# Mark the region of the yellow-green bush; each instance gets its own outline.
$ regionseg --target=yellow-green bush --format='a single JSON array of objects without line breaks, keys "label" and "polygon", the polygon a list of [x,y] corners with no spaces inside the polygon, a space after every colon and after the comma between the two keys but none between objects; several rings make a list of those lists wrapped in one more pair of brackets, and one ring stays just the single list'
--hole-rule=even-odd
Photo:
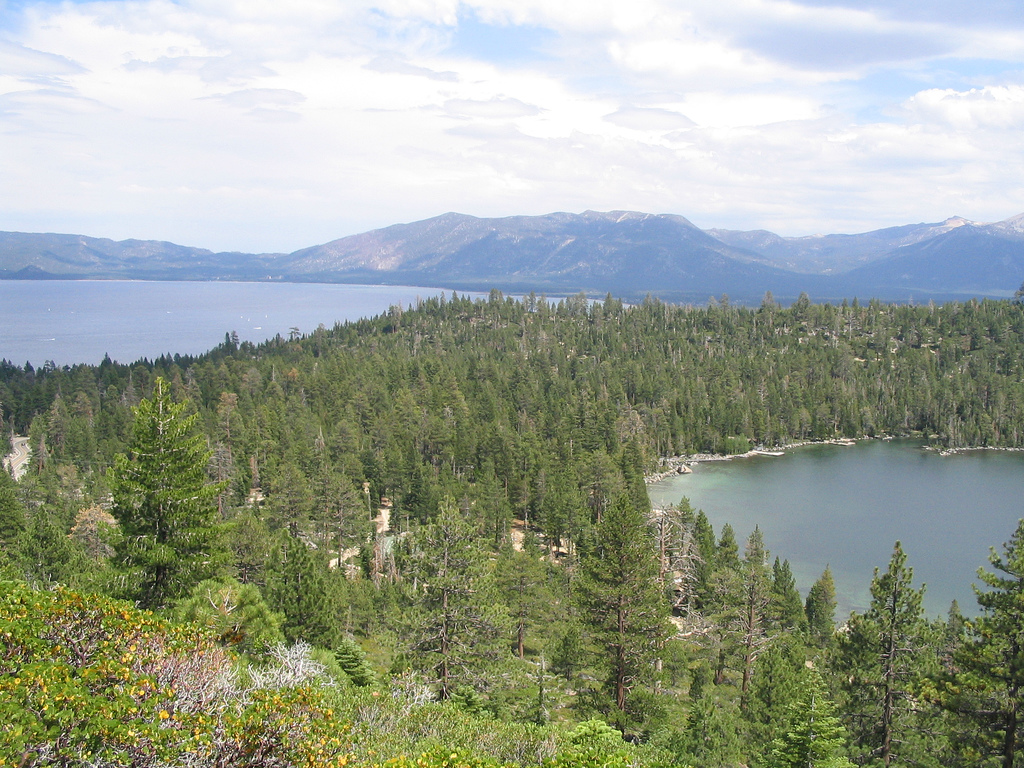
[{"label": "yellow-green bush", "polygon": [[113,766],[174,766],[188,756],[190,765],[343,767],[348,761],[347,728],[325,703],[320,690],[313,687],[261,688],[241,685],[235,671],[235,657],[195,625],[173,625],[122,602],[65,590],[39,591],[17,583],[3,583],[0,587],[0,766],[35,766],[101,764]]}]

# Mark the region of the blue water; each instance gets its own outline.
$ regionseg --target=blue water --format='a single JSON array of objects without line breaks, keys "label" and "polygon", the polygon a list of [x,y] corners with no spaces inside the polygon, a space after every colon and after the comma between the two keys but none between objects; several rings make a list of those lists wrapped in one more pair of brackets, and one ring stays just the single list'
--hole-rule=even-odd
[{"label": "blue water", "polygon": [[926,582],[925,608],[932,616],[945,612],[954,598],[965,612],[975,612],[976,606],[972,585],[992,546],[999,548],[1012,534],[1024,512],[1024,454],[995,451],[970,452],[946,457],[922,449],[913,441],[863,441],[852,447],[821,445],[792,449],[782,457],[763,457],[697,464],[692,475],[676,476],[648,487],[654,504],[676,503],[685,495],[694,507],[703,509],[718,532],[726,521],[736,529],[741,548],[749,532],[758,524],[773,556],[789,559],[803,593],[829,564],[836,581],[840,618],[852,610],[864,610],[871,599],[868,590],[874,567],[887,568],[895,540],[900,540],[914,570],[915,585]]},{"label": "blue water", "polygon": [[[718,531],[725,521],[734,525],[741,542],[759,524],[772,553],[790,560],[801,589],[806,591],[828,563],[836,578],[840,615],[866,607],[873,566],[886,568],[894,540],[901,539],[918,582],[927,582],[926,607],[932,615],[944,611],[955,597],[967,612],[975,605],[971,585],[978,567],[985,565],[990,546],[1001,546],[1024,514],[1024,454],[986,451],[942,458],[905,441],[865,441],[853,447],[814,446],[791,450],[784,456],[699,464],[692,475],[674,477],[649,487],[654,503],[675,503],[684,495],[706,512]],[[378,314],[397,304],[408,306],[442,291],[437,288],[271,283],[85,281],[0,281],[0,358],[38,366],[52,359],[57,365],[100,362],[105,354],[122,363],[169,353],[201,354],[224,340],[225,333],[235,331],[242,340],[259,342],[296,327],[303,333],[339,322]]]},{"label": "blue water", "polygon": [[407,307],[419,300],[440,294],[440,288],[278,283],[92,281],[0,281],[0,357],[22,366],[27,361],[37,367],[50,360],[59,365],[100,362],[106,353],[117,362],[133,362],[144,357],[153,359],[165,353],[200,354],[223,342],[226,333],[236,332],[240,339],[259,343],[278,334],[286,337],[292,327],[309,334],[321,323],[329,328],[337,322],[378,315],[397,303]]}]

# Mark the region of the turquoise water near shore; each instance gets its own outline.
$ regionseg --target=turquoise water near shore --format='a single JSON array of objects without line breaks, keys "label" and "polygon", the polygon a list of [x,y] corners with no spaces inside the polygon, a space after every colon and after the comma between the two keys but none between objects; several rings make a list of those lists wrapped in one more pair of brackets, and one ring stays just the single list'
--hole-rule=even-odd
[{"label": "turquoise water near shore", "polygon": [[[706,512],[717,529],[729,521],[742,539],[758,524],[773,554],[790,560],[800,587],[805,591],[828,563],[835,573],[841,614],[866,607],[872,567],[886,567],[895,539],[902,539],[917,581],[927,581],[926,606],[931,614],[943,612],[955,597],[966,611],[973,611],[974,599],[970,585],[992,546],[999,546],[1010,536],[1024,510],[1024,454],[986,451],[943,457],[908,441],[863,441],[852,447],[810,446],[789,450],[784,457],[765,457],[699,464],[692,475],[671,477],[649,487],[654,503],[675,503],[684,495]],[[80,281],[0,281],[0,357],[15,363],[98,363],[106,353],[122,363],[166,353],[201,354],[221,342],[227,332],[236,331],[241,339],[258,342],[295,327],[308,334],[318,326],[379,314],[395,304],[406,306],[441,292],[438,288],[271,283]]]},{"label": "turquoise water near shore", "polygon": [[652,502],[659,504],[677,503],[683,495],[706,513],[718,533],[726,521],[734,527],[741,544],[757,524],[773,556],[789,559],[803,594],[829,564],[836,580],[840,619],[851,610],[863,610],[871,600],[868,590],[874,567],[886,568],[896,539],[902,542],[917,585],[926,582],[925,608],[930,615],[944,613],[955,598],[966,612],[976,612],[973,588],[978,567],[986,564],[990,546],[1001,547],[1024,515],[1024,453],[980,450],[945,457],[921,448],[922,443],[906,440],[865,440],[853,446],[817,445],[789,449],[783,457],[763,457],[699,463],[690,475],[674,476],[648,486]]}]

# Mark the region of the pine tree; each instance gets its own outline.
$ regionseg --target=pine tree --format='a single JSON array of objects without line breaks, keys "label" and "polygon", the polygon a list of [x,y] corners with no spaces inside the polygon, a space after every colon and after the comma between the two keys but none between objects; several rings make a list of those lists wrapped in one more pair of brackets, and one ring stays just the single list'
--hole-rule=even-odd
[{"label": "pine tree", "polygon": [[548,575],[544,562],[540,558],[540,550],[530,538],[525,551],[516,551],[510,546],[503,547],[496,564],[496,580],[498,588],[507,605],[515,636],[516,653],[522,659],[525,655],[525,641],[527,629],[539,620],[545,613],[549,613],[553,597],[547,583]]},{"label": "pine tree", "polygon": [[788,560],[780,560],[776,557],[773,565],[772,574],[771,599],[770,613],[773,625],[780,629],[799,629],[807,627],[807,620],[803,603],[797,590],[794,577]]},{"label": "pine tree", "polygon": [[822,575],[812,586],[808,594],[805,604],[805,610],[808,628],[811,637],[821,643],[827,641],[832,635],[835,629],[835,619],[836,599],[834,581],[830,568],[827,566]]},{"label": "pine tree", "polygon": [[716,548],[715,559],[715,563],[718,568],[728,567],[738,570],[740,566],[739,548],[733,527],[729,523],[725,523],[722,528],[721,535]]},{"label": "pine tree", "polygon": [[161,378],[156,378],[152,399],[143,399],[136,408],[129,453],[117,455],[110,477],[113,500],[112,513],[120,525],[121,538],[117,546],[117,564],[124,576],[125,593],[145,608],[160,608],[189,593],[196,584],[215,575],[227,558],[217,527],[217,498],[222,486],[207,482],[206,467],[211,455],[202,436],[195,432],[196,414],[186,415],[188,404],[171,402],[167,383]]},{"label": "pine tree", "polygon": [[420,663],[430,671],[440,699],[448,700],[461,685],[485,685],[487,671],[502,654],[498,642],[505,620],[496,609],[493,591],[493,579],[476,531],[449,495],[442,502],[434,523],[425,527],[416,539],[412,577],[413,592],[410,596],[415,602],[412,650]]},{"label": "pine tree", "polygon": [[999,555],[993,548],[989,560],[994,571],[979,569],[978,575],[985,587],[976,590],[978,603],[983,612],[982,616],[970,623],[973,642],[967,643],[955,657],[963,670],[958,686],[964,691],[963,701],[958,702],[958,708],[969,712],[988,741],[987,750],[1000,756],[1002,768],[1014,768],[1020,764],[1019,756],[1024,727],[1024,518]]},{"label": "pine tree", "polygon": [[853,764],[844,755],[845,730],[835,712],[835,706],[828,697],[823,681],[815,669],[806,669],[803,678],[800,696],[792,706],[788,724],[784,733],[772,742],[770,755],[766,764],[771,768],[853,768]]},{"label": "pine tree", "polygon": [[333,648],[338,636],[336,600],[332,599],[332,587],[326,561],[297,537],[281,533],[278,547],[271,558],[272,566],[268,567],[266,595],[270,607],[284,616],[281,627],[287,642],[304,641],[323,648]]},{"label": "pine tree", "polygon": [[870,755],[878,758],[885,767],[898,758],[895,747],[898,741],[903,742],[906,761],[913,759],[912,750],[906,743],[912,716],[909,705],[913,687],[919,677],[924,623],[922,604],[924,588],[912,588],[913,570],[906,566],[907,556],[897,541],[888,568],[883,574],[876,569],[870,588],[872,599],[868,612],[852,615],[839,646],[838,663],[850,697],[856,742]]},{"label": "pine tree", "polygon": [[18,499],[15,490],[15,482],[4,466],[0,468],[0,566],[10,564],[20,568],[27,526],[25,511]]},{"label": "pine tree", "polygon": [[759,527],[755,528],[748,538],[743,564],[743,601],[740,619],[741,633],[742,663],[741,708],[746,709],[751,679],[755,662],[768,641],[766,628],[767,614],[770,598],[770,584],[766,563],[768,554]]},{"label": "pine tree", "polygon": [[[716,545],[713,528],[703,510],[698,510],[694,520],[694,537],[697,547],[697,557],[695,567],[695,590],[698,600],[698,607],[706,606],[711,597],[711,577],[716,565]],[[688,507],[688,499],[684,499]]]},{"label": "pine tree", "polygon": [[376,682],[376,674],[366,657],[365,653],[354,638],[346,636],[341,638],[335,649],[334,654],[338,664],[355,686],[364,687],[372,685]]},{"label": "pine tree", "polygon": [[262,653],[284,640],[280,627],[281,617],[270,610],[258,588],[251,584],[244,584],[230,577],[204,581],[197,585],[190,596],[176,603],[174,614],[177,619],[201,624],[213,632],[222,644],[237,648],[241,651]]},{"label": "pine tree", "polygon": [[658,562],[643,510],[638,508],[627,494],[623,494],[614,500],[598,527],[596,552],[586,560],[577,593],[581,608],[581,615],[604,651],[604,659],[608,672],[607,684],[617,712],[625,713],[629,691],[651,670],[656,652],[667,636],[668,604],[658,584]]},{"label": "pine tree", "polygon": [[703,768],[729,768],[745,764],[744,756],[745,748],[740,734],[741,724],[738,711],[730,702],[717,701],[709,697],[704,697],[694,702],[689,711],[683,730],[670,741],[669,748],[676,753],[679,763],[683,765],[697,765]]},{"label": "pine tree", "polygon": [[808,649],[802,637],[794,633],[783,633],[775,636],[758,660],[757,674],[753,679],[743,718],[749,723],[747,734],[752,747],[763,749],[767,754],[767,747],[788,721],[792,713],[792,708],[803,693]]}]

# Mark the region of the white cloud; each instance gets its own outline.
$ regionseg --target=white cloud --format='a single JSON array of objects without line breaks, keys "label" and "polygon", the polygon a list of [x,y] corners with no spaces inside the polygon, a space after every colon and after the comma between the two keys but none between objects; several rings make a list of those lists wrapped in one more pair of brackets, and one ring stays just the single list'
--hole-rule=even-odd
[{"label": "white cloud", "polygon": [[[0,181],[0,228],[66,230],[119,237],[158,237],[212,248],[285,251],[361,230],[453,210],[482,215],[627,208],[684,214],[703,226],[774,227],[786,233],[878,226],[956,214],[991,220],[1020,211],[1023,35],[1017,26],[954,25],[867,10],[765,0],[642,0],[628,5],[615,0],[406,0],[278,3],[219,0],[135,1],[29,6],[17,27],[0,41]],[[503,59],[453,50],[455,25],[469,13],[498,35],[505,24],[551,31],[541,56]],[[998,87],[990,81],[973,90],[949,77],[986,77],[976,71],[958,75],[952,55],[978,56],[987,49],[1007,58]],[[877,92],[861,78],[892,75],[902,92]]]},{"label": "white cloud", "polygon": [[445,112],[453,117],[462,118],[507,119],[537,115],[542,111],[537,107],[514,98],[510,98],[499,95],[487,100],[461,99],[449,99],[444,104]]},{"label": "white cloud", "polygon": [[932,89],[920,92],[910,99],[905,106],[912,119],[920,122],[945,124],[958,130],[993,129],[1024,130],[1024,85],[984,87],[963,92],[950,89]]},{"label": "white cloud", "polygon": [[691,128],[695,126],[695,122],[685,115],[669,109],[644,107],[624,106],[605,116],[606,120],[616,125],[627,128],[644,131],[668,131]]}]

